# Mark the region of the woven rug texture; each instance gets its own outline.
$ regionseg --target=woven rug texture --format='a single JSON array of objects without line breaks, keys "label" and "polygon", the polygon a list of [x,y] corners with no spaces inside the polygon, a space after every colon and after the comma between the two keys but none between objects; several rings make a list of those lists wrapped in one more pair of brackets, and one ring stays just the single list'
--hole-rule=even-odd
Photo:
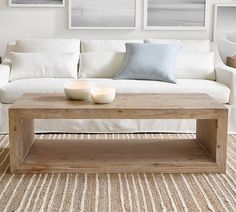
[{"label": "woven rug texture", "polygon": [[[136,212],[183,211],[200,211],[204,212],[211,211],[215,212],[236,211],[236,135],[228,135],[227,174],[135,174],[87,174],[9,174],[9,143],[7,135],[0,135],[0,211],[53,211],[58,212],[62,211],[109,212],[132,211]],[[80,138],[87,139],[139,139],[146,138],[150,139],[167,138],[173,139],[180,138],[194,138],[195,134],[105,134],[101,135],[91,134],[44,134],[36,137],[53,139],[62,138],[76,139]]]}]

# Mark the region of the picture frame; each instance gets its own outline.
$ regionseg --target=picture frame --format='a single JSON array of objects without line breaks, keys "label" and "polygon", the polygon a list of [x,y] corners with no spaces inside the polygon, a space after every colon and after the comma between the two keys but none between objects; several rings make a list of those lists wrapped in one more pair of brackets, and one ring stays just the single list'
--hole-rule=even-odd
[{"label": "picture frame", "polygon": [[[42,3],[34,3],[33,4],[34,0],[9,0],[9,7],[33,7],[31,8],[36,7],[43,7],[41,8],[50,7],[65,7],[65,0],[42,0]],[[24,2],[22,3],[16,3],[19,1]],[[57,2],[59,3],[52,3],[53,1]],[[28,2],[30,3],[27,3]]]},{"label": "picture frame", "polygon": [[236,17],[236,4],[232,3],[233,4],[217,4],[215,5],[214,14],[214,22],[213,37],[213,41],[217,44],[222,61],[226,64],[228,56],[229,57],[231,57],[236,55],[236,27],[235,23]]},{"label": "picture frame", "polygon": [[[137,0],[123,0],[123,6],[127,1],[133,2],[133,10],[132,8],[133,17],[129,18],[129,20],[131,19],[133,20],[133,24],[129,26],[125,25],[127,24],[127,20],[126,19],[123,27],[121,24],[114,23],[113,25],[112,20],[114,20],[114,18],[112,17],[108,19],[112,22],[103,24],[95,23],[94,25],[90,24],[86,25],[85,23],[78,23],[76,24],[74,20],[75,19],[75,15],[73,15],[73,13],[75,14],[75,11],[73,11],[73,1],[80,1],[81,3],[81,0],[69,0],[68,13],[69,17],[68,18],[69,29],[75,30],[76,29],[101,29],[108,30],[112,29],[119,30],[136,30],[137,28]],[[94,1],[94,3],[99,2],[100,9],[101,9],[101,5],[107,2],[111,2],[111,6],[107,5],[106,6],[107,8],[112,7],[112,3],[116,3],[117,4],[120,2],[116,0],[105,0],[101,1],[93,0],[89,0],[90,2]],[[93,9],[91,7],[90,9],[83,9],[86,11],[93,11]],[[117,11],[122,11],[117,8],[119,5],[117,5],[114,12]],[[99,17],[99,14],[98,16],[98,20],[101,19],[102,22],[102,17]],[[86,20],[86,18],[87,18],[89,21],[90,17],[86,17],[83,19]],[[99,13],[98,9],[96,9],[96,13],[98,11]],[[120,20],[116,20],[117,23]],[[91,12],[92,16],[93,15],[92,13],[94,12]],[[106,11],[105,8],[104,11]],[[89,4],[88,7],[89,8]]]},{"label": "picture frame", "polygon": [[[163,16],[162,18],[164,23],[165,22],[169,24],[165,24],[163,23],[158,25],[159,24],[154,25],[148,24],[149,18],[148,9],[149,3],[147,3],[151,0],[144,0],[144,7],[143,26],[144,30],[206,30],[208,25],[208,0],[205,0],[204,8],[203,8],[201,12],[203,13],[202,24],[198,26],[194,25],[189,25],[178,23],[172,25],[169,23],[175,19],[169,19],[164,20]],[[176,14],[177,16],[179,12],[180,15],[187,17],[188,13],[192,16],[191,11],[189,11],[189,8],[186,8],[186,11],[182,10],[182,12],[183,14],[180,14],[179,11],[176,10]],[[174,5],[171,5],[174,7],[170,9],[170,13],[174,13],[172,12],[175,11]],[[162,5],[162,9],[160,6],[160,10],[166,9],[165,6]],[[179,2],[178,4],[179,8],[182,8]],[[183,19],[183,23],[189,20],[186,19],[186,20]],[[169,17],[168,16],[165,11],[165,17]],[[199,17],[198,13],[195,17]],[[176,7],[178,0],[176,0]],[[168,0],[166,0],[166,1],[168,5]],[[188,3],[188,0],[186,0],[186,3]],[[180,19],[184,17],[182,17],[178,18]],[[158,18],[158,20],[162,20],[160,19]],[[186,14],[184,14],[185,11]],[[172,16],[174,15],[172,14],[171,14]]]},{"label": "picture frame", "polygon": [[214,8],[214,18],[213,33],[213,41],[216,41],[217,32],[218,28],[217,26],[218,16],[218,12],[220,8],[233,8],[231,7],[235,8],[235,13],[236,11],[236,3],[234,4],[216,4]]}]

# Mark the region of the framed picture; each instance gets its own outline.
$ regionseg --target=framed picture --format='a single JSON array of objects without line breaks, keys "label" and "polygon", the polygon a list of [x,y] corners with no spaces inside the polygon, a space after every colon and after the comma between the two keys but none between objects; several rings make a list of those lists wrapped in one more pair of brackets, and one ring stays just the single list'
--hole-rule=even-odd
[{"label": "framed picture", "polygon": [[144,0],[144,29],[149,30],[202,30],[206,29],[207,23],[207,0]]},{"label": "framed picture", "polygon": [[217,42],[220,54],[223,61],[226,62],[226,58],[229,56],[232,56],[236,55],[236,26],[235,22],[236,18],[236,4],[217,4],[216,6],[215,4],[214,21],[213,39],[216,43]]},{"label": "framed picture", "polygon": [[136,0],[69,0],[69,28],[72,29],[136,29],[136,19],[137,15],[136,6]]},{"label": "framed picture", "polygon": [[14,7],[65,7],[65,0],[9,0],[9,6]]}]

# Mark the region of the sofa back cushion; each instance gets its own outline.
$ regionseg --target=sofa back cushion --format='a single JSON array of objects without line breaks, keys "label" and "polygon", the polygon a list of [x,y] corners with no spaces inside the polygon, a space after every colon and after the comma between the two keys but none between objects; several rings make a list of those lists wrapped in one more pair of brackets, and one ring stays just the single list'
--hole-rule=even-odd
[{"label": "sofa back cushion", "polygon": [[81,40],[81,53],[80,58],[79,77],[82,78],[112,78],[118,73],[123,61],[124,55],[126,51],[125,43],[143,43],[143,40]]},{"label": "sofa back cushion", "polygon": [[[159,43],[182,44],[182,50],[176,68],[176,78],[205,79],[215,80],[215,72],[212,60],[215,57],[210,54],[210,40],[188,40],[166,39],[150,39],[145,41],[141,40],[85,40],[81,41],[81,53],[91,53],[81,56],[81,60],[80,69],[81,72],[80,77],[98,77],[110,78],[114,77],[114,74],[122,64],[123,58],[122,54],[116,54],[116,53],[126,52],[125,43]],[[15,43],[9,43],[6,52],[3,62],[10,65],[11,61],[10,53],[13,51],[18,52],[80,52],[80,41],[76,39],[33,39],[31,40],[19,40]],[[189,62],[191,61],[192,65]]]},{"label": "sofa back cushion", "polygon": [[79,53],[56,53],[48,52],[44,53],[36,52],[25,53],[13,52],[11,57],[12,61],[12,67],[9,80],[12,81],[20,79],[35,78],[77,78],[77,68],[79,57]]},{"label": "sofa back cushion", "polygon": [[81,51],[82,53],[87,52],[126,52],[126,49],[125,44],[128,43],[142,43],[145,41],[141,40],[82,40],[81,43]]},{"label": "sofa back cushion", "polygon": [[79,78],[114,78],[115,76],[119,71],[123,61],[124,57],[124,53],[120,52],[85,52],[87,53],[82,53],[81,52],[80,57]]},{"label": "sofa back cushion", "polygon": [[159,43],[176,44],[181,43],[182,45],[182,49],[179,57],[177,61],[176,70],[176,78],[179,79],[198,79],[215,80],[216,76],[214,68],[214,54],[211,50],[211,45],[209,40],[180,40],[168,39],[170,40],[164,39],[148,39],[150,40],[145,40],[145,42],[150,43]]},{"label": "sofa back cushion", "polygon": [[182,50],[183,53],[207,53],[211,51],[211,47],[210,42],[209,40],[186,40],[168,39],[148,39],[143,41],[146,43],[150,43],[167,44],[182,44],[183,47]]},{"label": "sofa back cushion", "polygon": [[173,44],[182,45],[182,41],[177,39],[147,39],[143,41],[145,42],[143,43],[147,43],[162,44]]},{"label": "sofa back cushion", "polygon": [[76,39],[33,39],[31,40],[17,40],[16,43],[15,51],[18,52],[49,52],[66,53],[70,53],[75,52],[79,53],[80,51],[80,40]]},{"label": "sofa back cushion", "polygon": [[209,40],[182,40],[183,47],[182,52],[185,53],[209,53],[211,50],[211,45]]},{"label": "sofa back cushion", "polygon": [[[120,67],[124,57],[120,54],[116,54],[117,52],[126,52],[125,43],[142,43],[142,40],[82,40],[81,43],[81,50],[82,52],[80,64],[79,75],[81,78],[85,77],[89,77],[94,78],[99,76],[101,78],[110,78],[114,77],[115,72],[119,70],[118,67]],[[181,78],[186,79],[200,79],[215,80],[214,59],[214,54],[210,52],[210,40],[188,40],[166,39],[150,39],[148,40],[144,40],[145,43],[172,44],[182,45],[182,49],[179,58],[177,59],[176,72],[176,78],[179,79]],[[91,54],[83,54],[84,52],[89,53]]]},{"label": "sofa back cushion", "polygon": [[200,79],[211,80],[215,80],[216,78],[214,67],[214,54],[213,52],[205,53],[181,53],[177,61],[176,68],[176,77],[179,79]]}]

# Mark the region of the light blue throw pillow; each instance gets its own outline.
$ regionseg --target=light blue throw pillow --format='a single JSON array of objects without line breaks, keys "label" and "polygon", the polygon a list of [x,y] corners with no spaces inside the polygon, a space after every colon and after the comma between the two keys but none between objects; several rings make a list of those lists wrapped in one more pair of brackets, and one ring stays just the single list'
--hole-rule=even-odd
[{"label": "light blue throw pillow", "polygon": [[167,82],[172,83],[176,83],[175,68],[176,61],[180,51],[182,47],[181,45],[173,44],[152,44],[148,43],[144,44],[130,43],[126,43],[126,51],[125,58],[121,67],[119,74],[114,79],[126,79],[149,80],[154,80]]}]

